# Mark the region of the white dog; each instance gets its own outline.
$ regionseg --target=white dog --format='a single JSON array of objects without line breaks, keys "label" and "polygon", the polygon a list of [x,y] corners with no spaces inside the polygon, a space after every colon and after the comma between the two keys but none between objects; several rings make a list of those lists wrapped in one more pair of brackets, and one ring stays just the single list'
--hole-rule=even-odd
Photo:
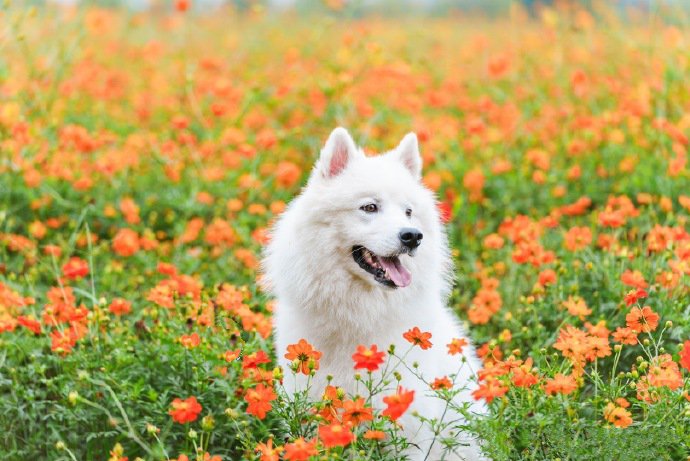
[{"label": "white dog", "polygon": [[[406,435],[418,448],[406,453],[411,459],[439,459],[443,457],[438,440],[431,447],[432,433],[413,416],[415,412],[427,418],[441,418],[446,405],[412,371],[414,361],[420,365],[416,370],[428,383],[439,377],[456,375],[455,385],[468,388],[457,396],[457,403],[468,402],[472,412],[485,413],[485,405],[474,401],[469,392],[477,386],[472,378],[480,366],[471,345],[464,350],[465,362],[458,356],[448,355],[446,345],[454,338],[467,338],[445,302],[450,286],[451,265],[447,243],[433,193],[421,184],[421,162],[416,135],[409,133],[393,151],[367,158],[344,128],[337,128],[332,132],[303,192],[292,202],[276,224],[263,262],[267,284],[277,299],[275,314],[277,354],[285,366],[289,363],[282,358],[288,346],[304,338],[324,354],[311,388],[314,398],[319,399],[324,391],[327,374],[333,377],[332,383],[354,395],[358,390],[352,358],[357,346],[375,344],[384,351],[393,343],[401,355],[411,347],[402,334],[415,326],[432,333],[433,348],[425,350],[415,346],[405,361],[409,367],[399,367],[403,388],[416,390],[414,403],[401,421]],[[478,443],[466,434],[454,435],[466,443],[453,454],[445,455],[445,459],[482,459]],[[286,377],[288,390],[301,385]],[[446,419],[459,417],[446,412]]]}]

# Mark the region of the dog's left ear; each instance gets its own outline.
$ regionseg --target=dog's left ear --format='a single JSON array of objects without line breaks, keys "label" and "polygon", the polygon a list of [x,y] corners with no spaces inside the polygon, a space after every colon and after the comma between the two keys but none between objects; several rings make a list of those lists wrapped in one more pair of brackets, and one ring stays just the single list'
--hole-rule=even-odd
[{"label": "dog's left ear", "polygon": [[421,179],[422,161],[420,154],[417,137],[415,133],[408,133],[401,141],[395,150],[395,156],[410,172],[416,179]]}]

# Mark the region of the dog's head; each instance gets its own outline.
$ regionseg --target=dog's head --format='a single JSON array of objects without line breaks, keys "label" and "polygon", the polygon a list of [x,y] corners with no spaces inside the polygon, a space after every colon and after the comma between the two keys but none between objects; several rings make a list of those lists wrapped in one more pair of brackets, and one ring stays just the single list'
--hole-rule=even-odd
[{"label": "dog's head", "polygon": [[421,184],[421,162],[416,134],[407,134],[395,149],[377,156],[367,157],[355,144],[348,132],[342,128],[337,128],[330,135],[312,172],[308,187],[310,214],[317,217],[321,229],[328,229],[328,241],[322,242],[322,248],[312,248],[317,252],[321,251],[337,261],[324,261],[323,271],[329,271],[329,263],[336,264],[358,280],[371,285],[394,289],[407,287],[425,271],[438,271],[438,254],[444,250],[436,203],[432,193]]}]

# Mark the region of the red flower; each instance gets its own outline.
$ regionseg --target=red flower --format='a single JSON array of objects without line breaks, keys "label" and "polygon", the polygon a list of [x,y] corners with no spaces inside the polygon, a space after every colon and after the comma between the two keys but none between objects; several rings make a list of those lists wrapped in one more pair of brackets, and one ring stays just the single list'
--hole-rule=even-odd
[{"label": "red flower", "polygon": [[36,320],[32,317],[18,316],[17,320],[19,324],[25,327],[37,335],[41,333],[41,326],[40,322]]},{"label": "red flower", "polygon": [[89,268],[88,263],[84,260],[78,257],[71,257],[67,263],[63,265],[62,270],[64,275],[68,278],[73,279],[77,279],[86,276],[89,272]]},{"label": "red flower", "polygon": [[424,350],[431,348],[432,344],[429,340],[433,335],[429,332],[421,332],[418,327],[415,327],[403,334],[403,338],[412,344],[420,346]]},{"label": "red flower", "polygon": [[349,428],[337,422],[327,425],[323,425],[319,427],[319,437],[323,445],[328,448],[336,446],[345,446],[351,443],[355,440],[355,436]]},{"label": "red flower", "polygon": [[637,290],[630,290],[625,296],[625,301],[627,306],[631,306],[631,305],[636,303],[639,299],[648,297],[648,293],[642,288],[638,288]]},{"label": "red flower", "polygon": [[243,369],[257,368],[261,364],[270,363],[270,359],[264,350],[260,350],[256,352],[244,356],[242,366]]},{"label": "red flower", "polygon": [[405,413],[413,401],[414,399],[414,390],[406,391],[401,385],[398,389],[397,393],[383,398],[383,402],[387,404],[387,408],[381,413],[385,416],[389,416],[392,420],[396,420]]},{"label": "red flower", "polygon": [[369,371],[376,371],[384,361],[385,353],[378,350],[376,345],[372,345],[368,350],[364,345],[358,345],[356,352],[351,356],[355,363],[354,369],[366,369]]},{"label": "red flower", "polygon": [[443,223],[447,223],[451,221],[452,217],[452,204],[448,201],[445,201],[438,203],[438,209],[440,217]]},{"label": "red flower", "polygon": [[248,390],[245,395],[245,400],[248,404],[246,412],[258,417],[260,419],[265,419],[266,413],[272,409],[272,405],[270,402],[276,399],[277,397],[272,388],[268,387],[263,384],[258,384],[256,387]]},{"label": "red flower", "polygon": [[193,396],[183,400],[179,398],[175,398],[171,404],[172,408],[169,412],[175,422],[182,424],[195,421],[202,410],[202,407],[194,396]]}]

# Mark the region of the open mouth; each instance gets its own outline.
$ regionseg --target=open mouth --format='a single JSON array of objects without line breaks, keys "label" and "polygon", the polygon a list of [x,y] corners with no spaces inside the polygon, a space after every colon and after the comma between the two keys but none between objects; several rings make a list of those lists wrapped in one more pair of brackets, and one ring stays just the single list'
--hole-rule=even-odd
[{"label": "open mouth", "polygon": [[406,287],[411,283],[411,275],[407,269],[403,267],[397,255],[393,256],[380,256],[375,254],[363,246],[354,246],[352,250],[353,259],[359,266],[367,272],[373,275],[375,280],[380,283],[391,288]]}]

